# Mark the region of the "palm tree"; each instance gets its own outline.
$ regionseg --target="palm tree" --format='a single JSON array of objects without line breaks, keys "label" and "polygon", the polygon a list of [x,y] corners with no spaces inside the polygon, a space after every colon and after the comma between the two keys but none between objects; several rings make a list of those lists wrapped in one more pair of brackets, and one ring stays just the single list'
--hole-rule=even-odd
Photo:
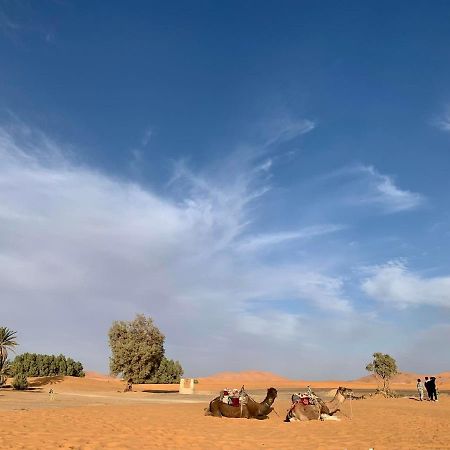
[{"label": "palm tree", "polygon": [[8,350],[14,351],[14,347],[18,345],[16,338],[16,332],[6,327],[0,327],[0,386],[6,381],[7,371],[9,364],[7,360],[8,356]]}]

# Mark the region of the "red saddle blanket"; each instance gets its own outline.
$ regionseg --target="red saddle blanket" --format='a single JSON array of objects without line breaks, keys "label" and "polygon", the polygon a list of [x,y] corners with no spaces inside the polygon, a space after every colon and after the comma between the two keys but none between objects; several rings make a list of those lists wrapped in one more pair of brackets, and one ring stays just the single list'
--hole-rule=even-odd
[{"label": "red saddle blanket", "polygon": [[235,397],[230,397],[229,400],[229,404],[232,406],[239,407],[240,405],[240,403],[239,398]]},{"label": "red saddle blanket", "polygon": [[294,409],[297,404],[302,404],[306,406],[315,404],[313,400],[309,397],[306,396],[298,398],[292,403],[290,410],[291,411]]}]

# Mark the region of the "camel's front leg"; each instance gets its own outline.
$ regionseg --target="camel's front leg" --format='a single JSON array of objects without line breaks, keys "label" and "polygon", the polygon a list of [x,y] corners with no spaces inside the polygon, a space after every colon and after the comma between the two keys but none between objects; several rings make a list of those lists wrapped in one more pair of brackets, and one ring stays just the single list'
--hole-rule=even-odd
[{"label": "camel's front leg", "polygon": [[241,417],[243,418],[250,419],[251,417],[248,407],[245,404],[242,408],[241,413]]}]

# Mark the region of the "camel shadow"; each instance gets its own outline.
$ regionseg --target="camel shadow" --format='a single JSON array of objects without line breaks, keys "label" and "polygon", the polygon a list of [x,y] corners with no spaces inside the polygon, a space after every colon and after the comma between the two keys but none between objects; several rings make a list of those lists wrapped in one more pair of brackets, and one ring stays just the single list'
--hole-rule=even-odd
[{"label": "camel shadow", "polygon": [[412,400],[420,402],[420,399],[419,399],[415,397],[409,397],[410,400]]}]

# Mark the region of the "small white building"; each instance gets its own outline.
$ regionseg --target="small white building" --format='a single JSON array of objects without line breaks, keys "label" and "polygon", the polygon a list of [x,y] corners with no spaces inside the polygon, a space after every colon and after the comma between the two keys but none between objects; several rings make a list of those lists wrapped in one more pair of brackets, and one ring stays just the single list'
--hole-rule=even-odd
[{"label": "small white building", "polygon": [[194,378],[190,378],[184,379],[186,378],[181,378],[180,380],[179,389],[179,393],[182,394],[194,394]]}]

